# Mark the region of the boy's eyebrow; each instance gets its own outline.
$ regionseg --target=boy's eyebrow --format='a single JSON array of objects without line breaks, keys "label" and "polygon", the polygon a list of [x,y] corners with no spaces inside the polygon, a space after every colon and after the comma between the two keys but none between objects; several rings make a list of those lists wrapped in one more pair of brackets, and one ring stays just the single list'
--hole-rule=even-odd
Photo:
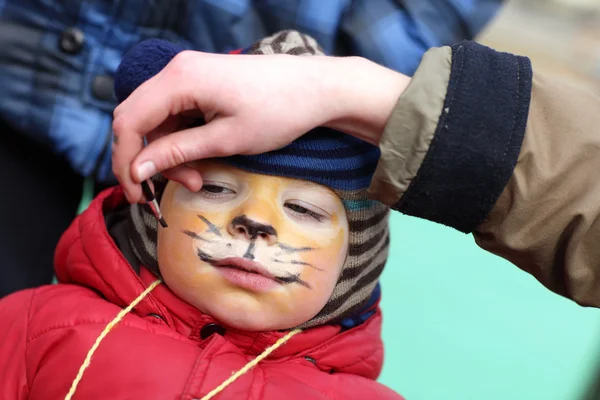
[{"label": "boy's eyebrow", "polygon": [[295,186],[302,188],[306,188],[317,189],[323,192],[323,194],[330,195],[334,197],[337,197],[330,189],[319,184],[310,181],[298,179],[291,179],[291,183]]},{"label": "boy's eyebrow", "polygon": [[304,187],[318,187],[321,186],[317,184],[309,181],[298,179],[293,178],[291,181],[294,185]]},{"label": "boy's eyebrow", "polygon": [[[330,211],[333,211],[333,209],[337,209],[337,204],[341,201],[338,195],[329,188],[327,187],[310,181],[298,179],[291,179],[291,185],[295,186],[296,189],[302,190],[303,188],[308,189],[315,191],[318,191],[318,195],[322,198],[324,197],[328,199],[335,204],[334,208]],[[331,213],[326,211],[329,215]]]}]

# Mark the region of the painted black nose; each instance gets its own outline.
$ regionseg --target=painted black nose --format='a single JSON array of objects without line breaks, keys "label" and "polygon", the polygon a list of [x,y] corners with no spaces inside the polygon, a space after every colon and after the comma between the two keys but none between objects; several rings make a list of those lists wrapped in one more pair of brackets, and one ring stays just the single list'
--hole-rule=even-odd
[{"label": "painted black nose", "polygon": [[277,230],[271,225],[265,224],[252,220],[245,215],[241,215],[233,219],[229,225],[228,230],[231,235],[235,237],[243,237],[250,241],[254,241],[258,239],[262,239],[270,245],[277,243]]}]

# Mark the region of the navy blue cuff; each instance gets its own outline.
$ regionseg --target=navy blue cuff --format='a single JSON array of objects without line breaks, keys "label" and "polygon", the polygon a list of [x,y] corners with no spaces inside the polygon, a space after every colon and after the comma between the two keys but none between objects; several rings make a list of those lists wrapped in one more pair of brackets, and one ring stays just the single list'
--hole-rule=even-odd
[{"label": "navy blue cuff", "polygon": [[527,123],[532,81],[532,68],[528,58],[498,52],[475,42],[466,41],[452,47],[452,63],[449,83],[443,110],[429,149],[417,174],[400,200],[394,208],[403,213],[447,225],[465,233],[472,232],[485,218],[491,210],[511,177],[519,155]]}]

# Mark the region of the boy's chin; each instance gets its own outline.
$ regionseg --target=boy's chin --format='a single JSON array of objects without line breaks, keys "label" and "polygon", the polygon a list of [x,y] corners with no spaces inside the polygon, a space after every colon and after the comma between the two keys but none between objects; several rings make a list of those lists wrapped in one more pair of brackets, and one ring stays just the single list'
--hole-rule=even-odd
[{"label": "boy's chin", "polygon": [[214,318],[225,326],[239,330],[252,332],[286,330],[292,329],[308,321],[312,317],[308,317],[297,316],[292,310],[290,313],[282,314],[274,312],[266,307],[262,309],[243,304],[233,307],[220,307],[213,303],[205,307],[206,313]]},{"label": "boy's chin", "polygon": [[323,308],[327,301],[325,293],[320,297],[316,295],[308,296],[304,293],[285,292],[281,293],[258,294],[242,289],[233,289],[229,286],[218,287],[214,285],[201,288],[193,288],[171,282],[165,277],[165,281],[174,293],[179,297],[202,312],[214,318],[225,326],[244,331],[272,331],[292,329],[303,324],[311,319]]}]

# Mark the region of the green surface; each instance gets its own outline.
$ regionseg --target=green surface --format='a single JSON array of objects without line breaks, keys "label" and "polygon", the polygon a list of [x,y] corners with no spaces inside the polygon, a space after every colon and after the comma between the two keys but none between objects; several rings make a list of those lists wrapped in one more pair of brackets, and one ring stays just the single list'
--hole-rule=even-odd
[{"label": "green surface", "polygon": [[77,213],[83,212],[89,205],[89,203],[93,200],[95,184],[93,179],[88,177],[84,179],[82,198],[79,205]]},{"label": "green surface", "polygon": [[382,277],[384,326],[384,340],[386,347],[386,360],[380,380],[411,400],[464,399],[489,400],[561,400],[580,399],[590,385],[600,354],[600,310],[585,308],[550,292],[530,276],[509,263],[480,249],[470,235],[464,235],[445,227],[402,215],[393,215],[392,220],[392,253]]}]

